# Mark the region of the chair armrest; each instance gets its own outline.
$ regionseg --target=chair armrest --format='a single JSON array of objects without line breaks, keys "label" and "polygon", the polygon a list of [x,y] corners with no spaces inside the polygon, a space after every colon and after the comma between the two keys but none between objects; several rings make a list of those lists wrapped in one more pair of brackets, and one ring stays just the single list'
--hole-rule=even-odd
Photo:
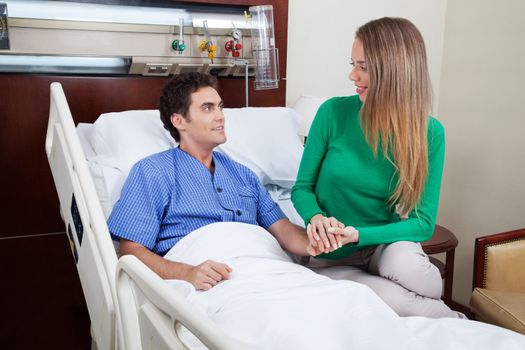
[{"label": "chair armrest", "polygon": [[525,292],[525,228],[517,230],[495,234],[477,238],[475,242],[474,271],[473,288],[486,288],[492,290],[498,290],[510,292]]}]

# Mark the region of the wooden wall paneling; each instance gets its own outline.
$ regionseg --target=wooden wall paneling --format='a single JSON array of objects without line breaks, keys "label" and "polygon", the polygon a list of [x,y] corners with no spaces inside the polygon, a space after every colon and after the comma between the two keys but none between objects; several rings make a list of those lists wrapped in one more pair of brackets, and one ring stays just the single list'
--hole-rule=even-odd
[{"label": "wooden wall paneling", "polygon": [[45,236],[33,236],[20,239],[10,239],[0,240],[0,265],[2,269],[3,284],[0,290],[0,297],[2,308],[2,316],[0,320],[0,349],[20,349],[91,350],[90,321],[75,263],[72,256],[66,234],[56,234]]},{"label": "wooden wall paneling", "polygon": [[0,183],[2,187],[2,201],[0,237],[50,232],[63,231],[63,224],[58,225],[57,214],[58,207],[57,200],[53,185],[43,146],[47,124],[47,116],[49,108],[49,86],[37,83],[29,77],[18,79],[13,76],[0,76],[0,170]]}]

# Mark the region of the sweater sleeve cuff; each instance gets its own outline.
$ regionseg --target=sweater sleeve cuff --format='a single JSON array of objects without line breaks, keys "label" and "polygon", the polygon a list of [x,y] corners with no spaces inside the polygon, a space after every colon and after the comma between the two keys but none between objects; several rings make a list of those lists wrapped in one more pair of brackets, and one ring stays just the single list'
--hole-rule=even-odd
[{"label": "sweater sleeve cuff", "polygon": [[356,231],[357,229],[359,233],[359,239],[356,245],[356,246],[361,247],[376,245],[380,243],[375,238],[375,233],[371,232],[370,228],[364,227],[356,227]]},{"label": "sweater sleeve cuff", "polygon": [[305,213],[307,214],[303,217],[304,223],[305,221],[305,226],[307,226],[309,224],[312,217],[318,214],[320,214],[324,216],[326,216],[326,213],[320,210],[312,210],[312,211]]}]

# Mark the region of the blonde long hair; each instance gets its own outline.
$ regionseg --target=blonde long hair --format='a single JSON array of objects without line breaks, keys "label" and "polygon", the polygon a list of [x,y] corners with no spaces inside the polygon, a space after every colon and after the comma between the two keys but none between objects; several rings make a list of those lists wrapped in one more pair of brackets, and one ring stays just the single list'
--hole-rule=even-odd
[{"label": "blonde long hair", "polygon": [[368,22],[357,30],[356,37],[362,42],[369,76],[369,84],[367,97],[361,111],[361,121],[366,138],[376,157],[380,146],[384,155],[396,167],[397,184],[389,200],[390,205],[398,205],[398,211],[402,214],[406,214],[415,209],[423,191],[428,173],[428,155],[427,132],[428,119],[431,109],[431,87],[427,64],[425,45],[419,30],[408,20],[401,18],[390,18],[386,17]]}]

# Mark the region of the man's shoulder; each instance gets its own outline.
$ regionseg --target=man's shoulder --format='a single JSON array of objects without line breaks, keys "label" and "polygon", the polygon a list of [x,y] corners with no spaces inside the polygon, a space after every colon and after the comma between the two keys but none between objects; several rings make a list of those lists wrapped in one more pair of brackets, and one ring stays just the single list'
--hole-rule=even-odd
[{"label": "man's shoulder", "polygon": [[140,160],[135,164],[134,168],[143,168],[150,169],[165,170],[163,169],[169,170],[174,167],[173,157],[174,151],[175,153],[175,148],[167,150],[158,153],[152,154]]},{"label": "man's shoulder", "polygon": [[213,156],[215,160],[220,162],[222,165],[230,167],[239,168],[247,168],[244,165],[234,160],[227,155],[219,151],[213,151]]},{"label": "man's shoulder", "polygon": [[156,153],[150,155],[145,157],[140,161],[145,161],[153,163],[162,163],[169,159],[169,160],[173,159],[173,155],[176,150],[176,148],[170,148],[170,149]]},{"label": "man's shoulder", "polygon": [[213,154],[215,160],[220,162],[223,166],[224,167],[228,169],[232,169],[239,173],[240,173],[245,176],[253,177],[257,177],[254,171],[252,171],[249,167],[232,159],[227,155],[218,151],[214,151]]}]

